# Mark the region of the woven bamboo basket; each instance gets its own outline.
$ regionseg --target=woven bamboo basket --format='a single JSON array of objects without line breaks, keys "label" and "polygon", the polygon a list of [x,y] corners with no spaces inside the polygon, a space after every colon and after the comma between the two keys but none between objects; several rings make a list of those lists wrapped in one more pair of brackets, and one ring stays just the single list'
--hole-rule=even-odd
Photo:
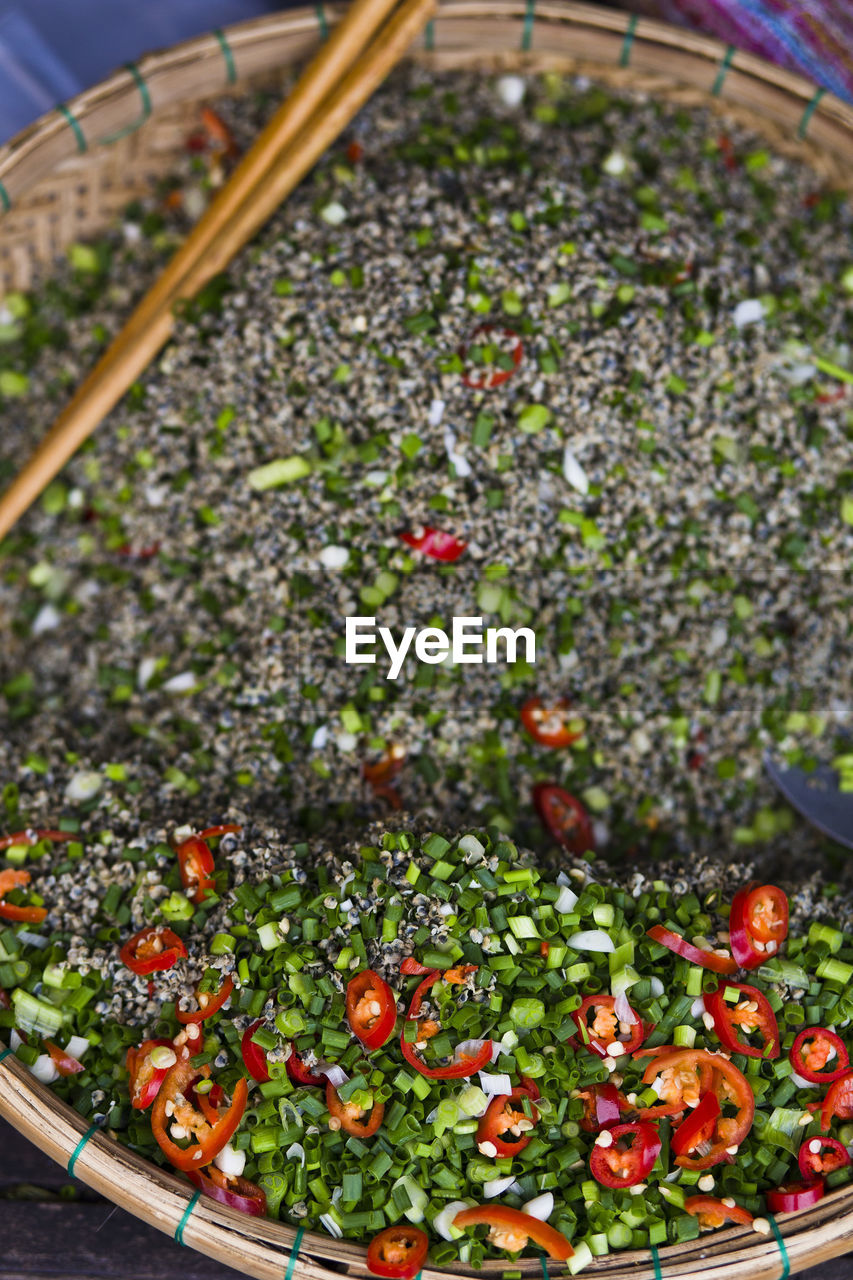
[{"label": "woven bamboo basket", "polygon": [[[51,262],[72,241],[101,232],[131,200],[172,169],[183,148],[188,123],[202,101],[271,83],[307,57],[341,14],[341,7],[316,5],[229,27],[144,58],[45,116],[0,150],[0,279],[4,288],[26,288],[40,264]],[[754,128],[779,152],[802,159],[830,186],[853,192],[853,108],[797,76],[711,39],[650,20],[563,0],[445,0],[411,55],[432,68],[579,72],[617,87],[637,90],[688,106],[709,106]],[[0,1045],[0,1115],[86,1184],[183,1243],[258,1280],[331,1280],[336,1276],[366,1277],[365,1250],[357,1244],[252,1218],[193,1194],[188,1184],[93,1129],[31,1076],[22,1063]],[[811,1210],[784,1217],[768,1238],[739,1227],[657,1251],[625,1251],[594,1260],[588,1272],[606,1280],[727,1280],[741,1269],[752,1280],[774,1280],[853,1249],[853,1187],[833,1192]],[[420,1280],[436,1280],[449,1274],[496,1276],[507,1268],[504,1261],[490,1261],[480,1270],[425,1267]],[[537,1260],[519,1264],[524,1276],[540,1276],[546,1265]]]}]

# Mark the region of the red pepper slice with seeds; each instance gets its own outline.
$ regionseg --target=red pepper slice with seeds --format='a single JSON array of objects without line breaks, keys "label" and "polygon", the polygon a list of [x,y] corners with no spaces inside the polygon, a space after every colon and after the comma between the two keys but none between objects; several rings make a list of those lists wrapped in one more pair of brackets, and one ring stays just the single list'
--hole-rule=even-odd
[{"label": "red pepper slice with seeds", "polygon": [[178,859],[181,879],[184,890],[195,905],[200,905],[214,888],[213,871],[215,866],[213,855],[207,843],[201,836],[193,835],[182,841],[174,848]]},{"label": "red pepper slice with seeds", "polygon": [[[702,1095],[712,1089],[720,1105],[721,1113],[716,1119],[707,1152],[700,1156],[685,1154],[677,1156],[675,1164],[688,1169],[703,1170],[726,1160],[730,1149],[738,1147],[751,1129],[755,1110],[755,1099],[751,1086],[741,1071],[726,1057],[703,1050],[685,1049],[651,1059],[644,1072],[643,1083],[648,1087],[659,1077],[668,1088],[670,1105],[681,1104],[676,1110],[690,1106],[695,1096],[697,1106]],[[724,1110],[736,1110],[733,1116],[723,1114]],[[660,1115],[664,1111],[653,1108]]]},{"label": "red pepper slice with seeds", "polygon": [[671,1139],[671,1148],[675,1155],[688,1155],[701,1145],[711,1141],[717,1120],[721,1113],[720,1103],[715,1093],[708,1091],[701,1098],[699,1103],[680,1124]]},{"label": "red pepper slice with seeds", "polygon": [[312,1086],[325,1086],[327,1078],[315,1074],[304,1064],[293,1046],[291,1046],[291,1052],[286,1062],[287,1075],[298,1084]]},{"label": "red pepper slice with seeds", "polygon": [[[410,956],[401,963],[401,973],[425,975],[413,994],[400,1039],[401,1051],[406,1061],[422,1075],[431,1079],[469,1078],[491,1062],[492,1047],[491,1040],[485,1040],[477,1054],[471,1057],[465,1056],[445,1066],[431,1067],[426,1065],[415,1049],[415,1044],[406,1040],[406,1024],[417,1021],[424,993],[437,981],[443,977],[448,981],[459,981],[459,977],[451,976],[457,972],[449,969],[444,976],[439,970],[426,969]],[[420,1029],[422,1038],[426,1039],[438,1029],[437,1024],[424,1023]],[[473,969],[477,966],[459,966],[459,973],[463,969]]]},{"label": "red pepper slice with seeds", "polygon": [[29,829],[0,837],[0,852],[14,846],[23,846],[30,847],[42,840],[48,840],[54,843],[72,841],[76,838],[75,833],[50,829]]},{"label": "red pepper slice with seeds", "polygon": [[694,964],[724,975],[734,974],[739,966],[733,957],[701,949],[662,925],[655,925],[645,932],[654,941],[666,947],[675,954]]},{"label": "red pepper slice with seeds", "polygon": [[588,1132],[597,1133],[606,1128],[610,1128],[621,1122],[621,1107],[620,1096],[616,1086],[608,1083],[596,1083],[591,1088],[581,1091],[580,1095],[584,1104],[584,1114],[579,1123],[581,1128]]},{"label": "red pepper slice with seeds", "polygon": [[535,696],[526,700],[520,711],[520,716],[523,726],[538,744],[553,749],[559,749],[570,745],[582,736],[582,731],[571,728],[570,704],[567,698],[559,698],[546,705],[541,698]]},{"label": "red pepper slice with seeds", "polygon": [[121,947],[120,958],[123,964],[139,976],[170,969],[179,958],[186,958],[188,954],[187,950],[181,938],[169,928],[162,926],[147,926],[134,935]]},{"label": "red pepper slice with seeds", "polygon": [[241,1041],[241,1051],[245,1067],[253,1079],[261,1083],[268,1082],[271,1078],[268,1068],[266,1053],[259,1045],[255,1044],[252,1038],[254,1034],[263,1024],[263,1020],[259,1019],[247,1027],[243,1034]]},{"label": "red pepper slice with seeds", "polygon": [[229,975],[221,981],[219,989],[215,995],[204,993],[197,994],[198,1008],[194,1010],[182,1011],[176,1008],[175,1015],[177,1020],[183,1024],[199,1023],[207,1019],[220,1010],[234,989],[233,977]]},{"label": "red pepper slice with seeds", "polygon": [[798,1165],[804,1181],[809,1181],[817,1177],[847,1166],[851,1164],[851,1158],[845,1146],[839,1140],[829,1137],[819,1136],[803,1142],[798,1154]]},{"label": "red pepper slice with seeds", "polygon": [[774,1213],[788,1213],[811,1207],[824,1197],[825,1185],[822,1177],[806,1182],[789,1182],[766,1192],[765,1196],[768,1208]]},{"label": "red pepper slice with seeds", "polygon": [[742,968],[751,969],[758,967],[774,954],[788,934],[788,903],[785,894],[775,886],[750,882],[736,893],[731,904],[729,927],[731,949],[735,960]]},{"label": "red pepper slice with seeds", "polygon": [[412,548],[429,557],[442,562],[452,563],[458,560],[465,551],[467,544],[450,534],[429,526],[425,526],[420,530],[413,532],[406,531],[399,535],[402,541]]},{"label": "red pepper slice with seeds", "polygon": [[[152,1132],[159,1146],[173,1166],[185,1172],[210,1164],[236,1132],[245,1110],[248,1097],[248,1083],[242,1076],[235,1085],[230,1106],[224,1112],[218,1113],[215,1123],[211,1124],[207,1117],[191,1104],[187,1096],[190,1088],[202,1073],[191,1066],[189,1050],[184,1048],[174,1066],[169,1069],[154,1101],[151,1120]],[[179,1147],[168,1132],[173,1124],[180,1124],[196,1141],[186,1149]],[[167,1114],[168,1103],[173,1103],[172,1117]]]},{"label": "red pepper slice with seeds", "polygon": [[45,1039],[43,1043],[48,1052],[59,1075],[65,1077],[81,1073],[85,1070],[84,1065],[78,1060],[50,1040]]},{"label": "red pepper slice with seeds", "polygon": [[350,980],[347,986],[346,997],[347,1018],[352,1031],[368,1049],[377,1049],[384,1045],[393,1032],[397,1015],[396,1001],[393,992],[386,982],[373,970],[365,969]]},{"label": "red pepper slice with seeds", "polygon": [[374,1101],[372,1106],[366,1113],[361,1107],[341,1099],[335,1086],[327,1079],[326,1084],[326,1105],[331,1117],[339,1122],[339,1127],[350,1135],[363,1138],[373,1136],[381,1125],[385,1109],[384,1102]]},{"label": "red pepper slice with seeds", "polygon": [[729,1223],[739,1225],[750,1225],[754,1220],[753,1215],[746,1209],[735,1204],[727,1204],[724,1200],[707,1195],[699,1195],[685,1199],[684,1208],[686,1212],[698,1218],[700,1227],[704,1229],[717,1229]]},{"label": "red pepper slice with seeds", "polygon": [[521,1085],[513,1088],[509,1095],[498,1095],[492,1099],[480,1120],[477,1131],[477,1144],[491,1143],[495,1150],[495,1157],[512,1157],[520,1153],[529,1143],[533,1135],[531,1131],[525,1130],[513,1136],[514,1140],[508,1141],[504,1135],[523,1122],[530,1123],[532,1129],[538,1121],[538,1111],[531,1104],[531,1114],[529,1118],[520,1106],[517,1110],[512,1104],[526,1097],[530,1099],[531,1095],[528,1087]]},{"label": "red pepper slice with seeds", "polygon": [[[490,1235],[497,1246],[516,1252],[524,1248],[530,1239],[553,1259],[564,1261],[572,1257],[575,1251],[566,1237],[548,1224],[520,1210],[499,1204],[490,1204],[463,1209],[453,1218],[453,1226],[460,1229],[485,1224],[491,1228]],[[512,1243],[501,1243],[500,1236],[511,1238]]]},{"label": "red pepper slice with seeds", "polygon": [[[648,1121],[639,1121],[614,1126],[599,1136],[591,1154],[589,1164],[591,1174],[601,1185],[613,1189],[626,1188],[644,1181],[652,1169],[661,1149],[661,1141],[656,1127]],[[606,1146],[602,1144],[602,1138],[606,1139],[610,1139]]]},{"label": "red pepper slice with seeds", "polygon": [[[571,1016],[579,1030],[579,1042],[602,1058],[609,1057],[609,1046],[619,1041],[622,1046],[620,1054],[634,1053],[642,1044],[645,1035],[643,1022],[632,1008],[631,1012],[634,1020],[628,1033],[622,1033],[619,1020],[615,1012],[615,998],[608,994],[585,996],[580,1007]],[[589,1014],[594,1015],[591,1025],[588,1019]]]},{"label": "red pepper slice with seeds", "polygon": [[474,330],[469,340],[459,350],[459,356],[465,363],[472,347],[493,347],[496,339],[515,340],[507,355],[512,367],[503,368],[493,362],[486,364],[472,364],[470,372],[466,371],[462,376],[462,383],[471,389],[484,390],[496,388],[509,380],[521,364],[524,352],[523,344],[518,334],[512,328],[496,326],[490,323],[483,323]]},{"label": "red pepper slice with seeds", "polygon": [[[705,1007],[714,1020],[714,1029],[725,1049],[731,1053],[740,1053],[750,1057],[774,1059],[780,1055],[780,1039],[777,1021],[772,1009],[763,993],[753,986],[745,984],[726,982],[704,997]],[[759,1031],[764,1042],[760,1045],[742,1042],[738,1034],[739,1028],[747,1032]],[[734,1003],[726,999],[727,991],[739,991],[743,997]]]},{"label": "red pepper slice with seeds", "polygon": [[421,1270],[427,1258],[429,1243],[426,1233],[417,1227],[405,1224],[397,1224],[380,1231],[369,1243],[366,1259],[367,1269],[374,1275],[392,1280],[413,1280]]},{"label": "red pepper slice with seeds", "polygon": [[[809,1027],[800,1031],[792,1044],[789,1054],[791,1064],[795,1072],[803,1078],[813,1084],[830,1084],[844,1076],[849,1068],[849,1054],[841,1038],[834,1032],[824,1027]],[[831,1061],[832,1067],[828,1071],[824,1069]]]},{"label": "red pepper slice with seeds", "polygon": [[0,918],[6,919],[17,922],[34,923],[40,923],[47,917],[47,909],[39,906],[22,906],[6,902],[5,895],[15,889],[27,887],[31,880],[31,876],[28,870],[8,868],[0,871]]},{"label": "red pepper slice with seeds", "polygon": [[159,1047],[175,1050],[172,1041],[161,1038],[145,1040],[138,1048],[131,1047],[126,1051],[126,1065],[129,1075],[129,1090],[132,1108],[144,1110],[152,1104],[169,1069],[168,1067],[156,1068],[151,1059],[151,1052]]},{"label": "red pepper slice with seeds", "polygon": [[547,782],[534,785],[532,793],[533,802],[542,823],[554,840],[569,852],[579,855],[595,849],[595,842],[591,821],[582,803],[557,784]]},{"label": "red pepper slice with seeds", "polygon": [[821,1122],[823,1130],[828,1130],[835,1116],[845,1120],[853,1119],[853,1071],[849,1070],[833,1081],[825,1097],[821,1111]]}]

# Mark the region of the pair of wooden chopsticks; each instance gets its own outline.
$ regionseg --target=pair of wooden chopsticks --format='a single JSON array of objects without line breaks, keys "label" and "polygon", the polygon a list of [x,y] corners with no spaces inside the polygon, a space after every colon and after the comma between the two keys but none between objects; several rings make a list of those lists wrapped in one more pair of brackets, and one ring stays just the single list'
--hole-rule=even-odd
[{"label": "pair of wooden chopsticks", "polygon": [[344,129],[406,51],[433,11],[437,0],[406,0],[393,12],[398,0],[356,0],[303,74],[289,97],[274,115],[91,373],[87,376],[26,465],[0,500],[0,535],[1,539],[141,374],[172,333],[175,303],[193,297],[206,282],[225,269],[236,253],[264,223]]}]

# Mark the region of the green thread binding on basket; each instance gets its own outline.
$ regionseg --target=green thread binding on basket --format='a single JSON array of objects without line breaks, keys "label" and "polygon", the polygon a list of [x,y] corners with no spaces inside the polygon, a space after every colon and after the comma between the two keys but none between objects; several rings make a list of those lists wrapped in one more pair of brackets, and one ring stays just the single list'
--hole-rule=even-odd
[{"label": "green thread binding on basket", "polygon": [[526,52],[530,51],[532,43],[533,29],[535,18],[535,0],[527,0],[521,42],[521,50]]},{"label": "green thread binding on basket", "polygon": [[626,68],[629,64],[638,18],[638,14],[632,14],[629,20],[626,30],[619,61],[619,65]]},{"label": "green thread binding on basket", "polygon": [[654,1270],[655,1280],[663,1280],[663,1275],[658,1250],[656,1246],[651,1246],[651,1253]]},{"label": "green thread binding on basket", "polygon": [[822,87],[818,87],[812,98],[805,108],[797,130],[797,136],[801,139],[805,137],[813,115],[822,98],[826,94],[826,89]]},{"label": "green thread binding on basket", "polygon": [[68,1162],[67,1169],[68,1176],[74,1176],[74,1169],[79,1156],[88,1142],[98,1131],[98,1127],[93,1125],[89,1129],[83,1136],[74,1150]]},{"label": "green thread binding on basket", "polygon": [[284,1280],[291,1280],[305,1230],[305,1228],[301,1227],[296,1232],[285,1272],[284,1276]]},{"label": "green thread binding on basket", "polygon": [[201,1197],[201,1191],[196,1191],[188,1203],[181,1219],[175,1231],[174,1236],[175,1241],[180,1245],[184,1245],[183,1235],[186,1225],[193,1210]]},{"label": "green thread binding on basket", "polygon": [[539,1255],[540,1266],[542,1272],[543,1280],[550,1280],[547,1264],[547,1256],[544,1252]]},{"label": "green thread binding on basket", "polygon": [[768,1213],[767,1217],[776,1240],[782,1259],[782,1269],[779,1280],[787,1280],[790,1275],[790,1261],[784,1241],[775,1219],[773,1215]]},{"label": "green thread binding on basket", "polygon": [[0,1053],[0,1064],[4,1061],[6,1057],[12,1055],[14,1051],[10,1048],[6,1047]]},{"label": "green thread binding on basket", "polygon": [[139,129],[151,115],[152,107],[149,89],[139,69],[134,62],[124,63],[124,68],[132,77],[139,91],[142,104],[141,113],[137,119],[113,133],[98,139],[98,144],[111,144],[132,133]]},{"label": "green thread binding on basket", "polygon": [[[2,182],[0,182],[0,205],[2,205],[2,211],[7,212],[11,207],[11,201],[7,191]],[[12,1052],[10,1050],[6,1052]]]},{"label": "green thread binding on basket", "polygon": [[236,67],[233,52],[222,29],[217,26],[212,32],[219,44],[226,66],[226,83],[231,84],[235,83],[237,79]]},{"label": "green thread binding on basket", "polygon": [[728,72],[731,66],[734,55],[737,51],[735,46],[729,45],[720,63],[717,75],[711,90],[712,96],[719,96]]},{"label": "green thread binding on basket", "polygon": [[321,36],[324,41],[328,39],[329,31],[326,17],[322,2],[322,0],[317,0],[315,7],[315,11],[317,18]]},{"label": "green thread binding on basket", "polygon": [[435,47],[435,33],[434,20],[430,19],[427,23],[425,29],[425,49],[430,52],[434,51]]},{"label": "green thread binding on basket", "polygon": [[88,145],[80,125],[68,107],[65,104],[59,103],[56,109],[65,119],[74,134],[77,144],[80,153],[85,153],[88,149]]}]

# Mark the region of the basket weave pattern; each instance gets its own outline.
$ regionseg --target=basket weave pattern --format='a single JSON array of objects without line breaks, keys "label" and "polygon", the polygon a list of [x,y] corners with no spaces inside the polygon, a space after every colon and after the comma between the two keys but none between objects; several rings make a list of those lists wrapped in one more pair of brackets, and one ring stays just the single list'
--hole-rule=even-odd
[{"label": "basket weave pattern", "polygon": [[[40,264],[49,263],[71,242],[104,230],[128,202],[173,168],[200,102],[227,93],[244,93],[306,59],[342,9],[317,5],[245,23],[148,56],[43,118],[0,150],[0,273],[4,288],[27,288]],[[830,185],[853,192],[853,108],[792,74],[704,37],[656,22],[565,0],[445,0],[413,55],[438,70],[459,69],[583,72],[621,88],[638,90],[689,106],[715,107],[760,132],[778,152],[804,159]],[[85,1125],[83,1119],[32,1077],[22,1063],[0,1046],[0,1114],[51,1156],[94,1189],[188,1245],[259,1280],[330,1280],[337,1275],[366,1276],[365,1251],[359,1245],[253,1218],[194,1195],[186,1183]],[[728,1280],[740,1270],[752,1280],[773,1280],[853,1248],[853,1187],[832,1193],[810,1211],[784,1218],[768,1238],[738,1227],[661,1250],[621,1252],[596,1260],[590,1272],[606,1279]],[[494,1259],[477,1272],[458,1265],[455,1275],[499,1275],[508,1264]],[[525,1276],[541,1276],[547,1265],[536,1260],[518,1264]],[[420,1280],[438,1280],[449,1271],[427,1265]]]}]

